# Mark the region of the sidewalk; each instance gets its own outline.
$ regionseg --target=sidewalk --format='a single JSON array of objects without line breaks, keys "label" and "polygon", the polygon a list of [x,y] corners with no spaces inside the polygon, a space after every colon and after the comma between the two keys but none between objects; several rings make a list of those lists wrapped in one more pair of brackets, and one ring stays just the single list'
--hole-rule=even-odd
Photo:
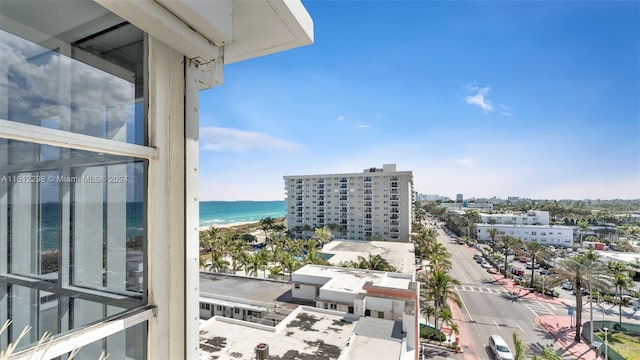
[{"label": "sidewalk", "polygon": [[571,327],[571,317],[567,316],[547,315],[543,315],[536,318],[536,323],[538,324],[554,337],[559,347],[560,347],[577,359],[588,359],[590,360],[595,358],[595,352],[591,349],[589,345],[584,342],[577,343],[574,341],[575,335],[575,328]]},{"label": "sidewalk", "polygon": [[512,279],[506,278],[500,274],[496,274],[492,277],[494,281],[504,287],[507,291],[512,292],[519,297],[524,299],[531,300],[540,301],[557,305],[571,306],[567,302],[566,304],[565,300],[558,297],[552,297],[548,295],[543,295],[534,291],[522,287],[518,285],[514,286]]},{"label": "sidewalk", "polygon": [[448,301],[449,306],[452,312],[452,317],[454,321],[458,325],[459,331],[459,346],[463,351],[462,355],[462,359],[467,360],[475,360],[479,359],[474,346],[471,340],[471,336],[468,331],[469,331],[465,323],[463,316],[462,311],[459,306],[452,301]]}]

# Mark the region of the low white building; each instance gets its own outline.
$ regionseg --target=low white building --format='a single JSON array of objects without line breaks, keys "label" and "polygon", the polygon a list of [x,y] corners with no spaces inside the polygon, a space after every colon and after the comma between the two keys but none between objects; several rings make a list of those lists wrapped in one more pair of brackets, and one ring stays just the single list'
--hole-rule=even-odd
[{"label": "low white building", "polygon": [[[404,335],[402,340],[403,348],[401,352],[406,355],[397,358],[408,359],[414,358],[418,360],[418,350],[419,330],[418,326],[419,308],[419,283],[412,281],[412,275],[379,271],[315,265],[308,264],[292,274],[292,281],[294,285],[292,291],[292,297],[303,300],[315,301],[315,307],[343,312],[353,319],[369,318],[387,320],[383,325],[388,329],[401,328]],[[394,337],[389,332],[389,341]]]},{"label": "low white building", "polygon": [[493,214],[489,214],[481,213],[480,216],[482,220],[482,223],[508,224],[515,225],[549,225],[549,212],[546,211],[530,210],[524,213],[515,213]]},{"label": "low white building", "polygon": [[477,237],[478,241],[490,241],[489,229],[494,228],[498,230],[500,235],[506,235],[518,238],[525,242],[537,242],[545,245],[549,245],[565,247],[571,247],[573,244],[573,228],[566,226],[544,225],[523,225],[501,224],[476,224],[477,230]]}]

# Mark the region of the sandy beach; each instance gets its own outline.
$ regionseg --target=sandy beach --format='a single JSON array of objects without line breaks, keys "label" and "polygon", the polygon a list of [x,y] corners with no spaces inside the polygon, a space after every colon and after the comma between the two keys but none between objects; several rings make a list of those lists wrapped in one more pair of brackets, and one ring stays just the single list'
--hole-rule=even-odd
[{"label": "sandy beach", "polygon": [[203,226],[199,228],[200,231],[204,231],[209,229],[212,226],[214,226],[218,228],[230,228],[244,225],[256,223],[257,225],[257,222],[236,222],[232,223],[216,225]]}]

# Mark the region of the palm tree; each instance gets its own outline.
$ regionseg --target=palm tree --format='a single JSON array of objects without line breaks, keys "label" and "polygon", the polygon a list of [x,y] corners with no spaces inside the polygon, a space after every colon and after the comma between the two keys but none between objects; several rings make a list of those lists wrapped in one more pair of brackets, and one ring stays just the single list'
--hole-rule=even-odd
[{"label": "palm tree", "polygon": [[539,259],[544,259],[549,256],[548,251],[545,245],[539,244],[541,243],[531,241],[524,243],[525,247],[530,258],[531,264],[531,273],[530,288],[533,288],[534,284],[534,274],[536,261]]},{"label": "palm tree", "polygon": [[452,255],[448,251],[444,245],[440,243],[434,243],[426,259],[430,262],[431,272],[437,271],[438,270],[447,271],[451,269],[451,259]]},{"label": "palm tree", "polygon": [[236,240],[230,244],[228,251],[229,255],[231,258],[231,268],[234,272],[238,270],[238,266],[240,266],[240,261],[243,254],[249,251],[249,246],[244,240],[240,239],[241,240]]},{"label": "palm tree", "polygon": [[474,238],[475,236],[475,232],[471,230],[474,228],[474,224],[480,222],[481,218],[479,213],[475,210],[465,210],[465,214],[462,216],[467,220],[467,224],[468,228],[467,234],[470,238]]},{"label": "palm tree", "polygon": [[582,310],[582,288],[587,287],[605,288],[607,285],[602,275],[602,266],[600,261],[589,253],[583,254],[579,254],[571,258],[567,258],[560,261],[555,269],[557,276],[550,281],[551,286],[557,285],[565,279],[572,283],[575,290],[576,312],[576,331],[574,341],[581,342]]},{"label": "palm tree", "polygon": [[630,290],[634,287],[634,282],[627,274],[623,273],[619,273],[614,276],[611,282],[615,287],[618,294],[620,294],[619,311],[619,323],[622,327],[622,292]]},{"label": "palm tree", "polygon": [[514,345],[514,359],[512,360],[525,360],[528,350],[529,350],[527,346],[522,340],[520,337],[520,333],[516,331],[514,331],[512,335],[512,337]]},{"label": "palm tree", "polygon": [[635,284],[632,278],[635,272],[632,270],[630,266],[623,262],[619,261],[611,261],[607,263],[606,268],[608,273],[611,274],[611,283],[616,289],[616,294],[620,297],[619,308],[619,323],[621,327],[622,321],[622,295],[624,291],[627,291],[633,288]]},{"label": "palm tree", "polygon": [[281,259],[282,268],[286,270],[289,276],[289,280],[291,280],[292,276],[292,272],[293,272],[301,267],[301,266],[300,262],[296,259],[289,253],[285,253],[282,260]]},{"label": "palm tree", "polygon": [[588,230],[589,230],[589,224],[587,221],[583,220],[579,220],[576,224],[576,225],[580,230],[580,246],[582,246],[584,233]]},{"label": "palm tree", "polygon": [[269,233],[273,228],[275,224],[275,219],[271,217],[266,217],[259,220],[261,230],[265,233],[265,240],[268,239],[268,235]]},{"label": "palm tree", "polygon": [[266,260],[264,256],[261,252],[253,252],[249,258],[249,259],[248,263],[250,268],[250,272],[249,275],[252,276],[257,277],[258,275],[258,271]]},{"label": "palm tree", "polygon": [[228,269],[229,264],[224,258],[220,252],[213,251],[215,252],[211,252],[210,256],[211,260],[211,270],[217,272],[223,272],[227,269]]},{"label": "palm tree", "polygon": [[504,273],[507,277],[507,272],[508,258],[509,250],[515,250],[521,247],[522,241],[518,238],[506,235],[503,235],[500,240],[500,245],[503,251],[504,255]]},{"label": "palm tree", "polygon": [[434,324],[437,324],[438,316],[442,307],[446,306],[448,298],[450,299],[460,306],[461,305],[461,301],[454,287],[460,284],[457,280],[453,278],[447,273],[441,270],[437,270],[428,277],[425,292],[426,301],[433,301],[436,317]]},{"label": "palm tree", "polygon": [[328,265],[330,265],[329,261],[328,261],[322,257],[315,247],[311,247],[307,252],[303,260],[304,264]]},{"label": "palm tree", "polygon": [[322,247],[323,247],[325,243],[329,242],[329,241],[333,236],[331,232],[328,228],[324,227],[325,228],[316,228],[314,232],[314,238],[315,238],[320,242],[321,246]]},{"label": "palm tree", "polygon": [[382,271],[393,272],[397,270],[387,262],[388,261],[379,255],[369,254],[367,258],[360,256],[359,255],[357,259],[358,261],[354,263],[355,267],[361,269],[365,269]]},{"label": "palm tree", "polygon": [[491,245],[493,250],[495,251],[496,249],[496,244],[497,246],[496,240],[498,236],[499,234],[500,236],[500,230],[492,227],[492,228],[487,229],[487,233],[488,233],[491,239],[492,243]]}]

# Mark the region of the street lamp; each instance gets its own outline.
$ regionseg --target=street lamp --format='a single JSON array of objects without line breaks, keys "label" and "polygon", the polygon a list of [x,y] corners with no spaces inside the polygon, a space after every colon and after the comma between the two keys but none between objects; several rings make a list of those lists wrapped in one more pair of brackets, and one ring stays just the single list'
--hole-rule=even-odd
[{"label": "street lamp", "polygon": [[606,327],[604,327],[603,330],[605,334],[605,338],[604,342],[605,348],[605,360],[608,360],[608,336],[607,338],[608,332],[608,328]]}]

